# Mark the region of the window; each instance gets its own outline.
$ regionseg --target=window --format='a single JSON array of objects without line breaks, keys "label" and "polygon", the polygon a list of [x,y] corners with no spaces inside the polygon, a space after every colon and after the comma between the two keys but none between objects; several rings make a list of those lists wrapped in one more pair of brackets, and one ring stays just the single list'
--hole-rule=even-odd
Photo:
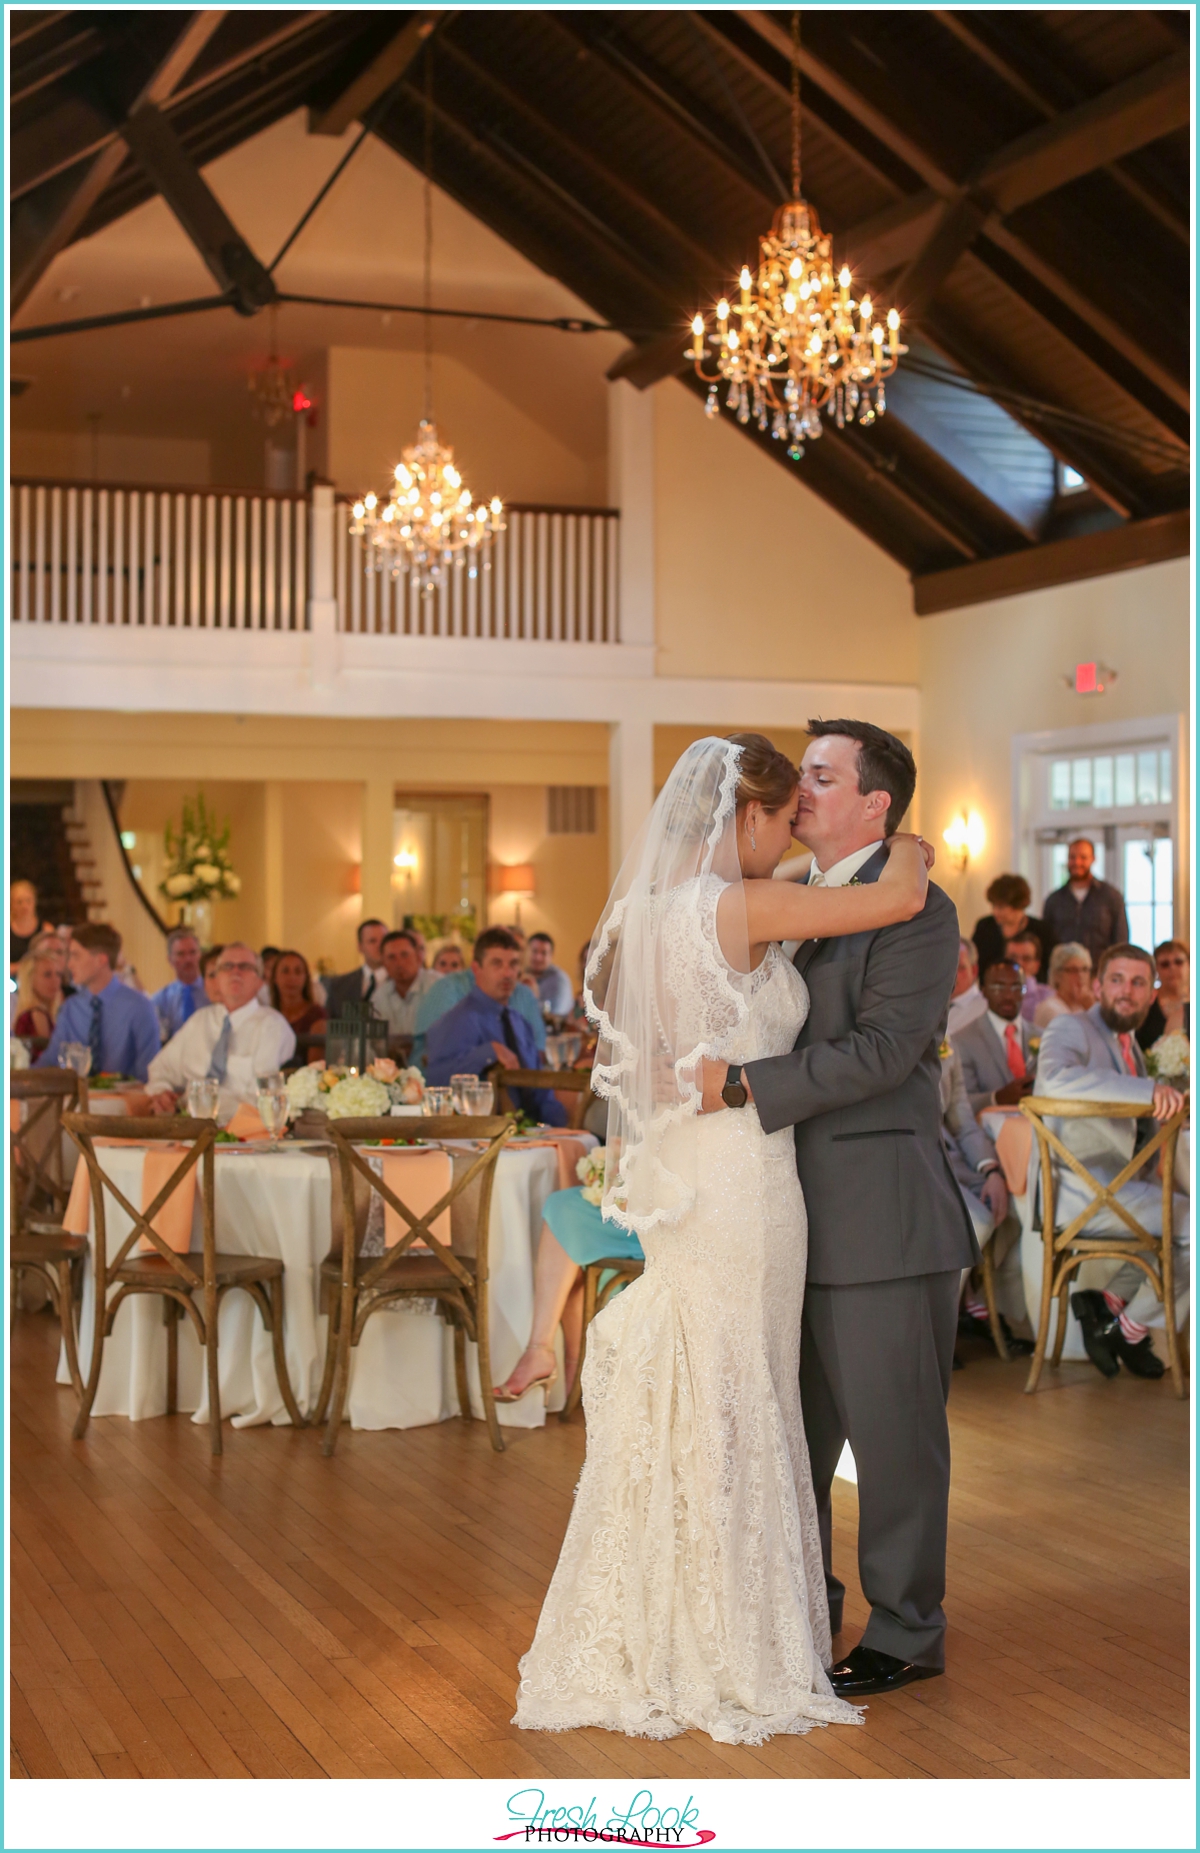
[{"label": "window", "polygon": [[1048,801],[1050,810],[1106,809],[1171,804],[1171,748],[1152,747],[1134,752],[1052,758],[1048,767]]},{"label": "window", "polygon": [[1087,489],[1088,485],[1086,478],[1071,466],[1059,461],[1056,466],[1057,492],[1060,496],[1067,496],[1079,493]]}]

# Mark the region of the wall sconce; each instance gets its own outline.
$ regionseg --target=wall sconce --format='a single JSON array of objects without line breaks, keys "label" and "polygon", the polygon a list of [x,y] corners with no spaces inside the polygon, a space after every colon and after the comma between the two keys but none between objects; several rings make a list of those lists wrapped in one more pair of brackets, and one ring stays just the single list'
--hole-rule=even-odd
[{"label": "wall sconce", "polygon": [[497,891],[501,894],[513,894],[516,898],[515,924],[519,927],[521,923],[520,897],[532,897],[536,891],[535,870],[532,864],[501,866],[498,872]]},{"label": "wall sconce", "polygon": [[406,886],[410,887],[415,878],[419,863],[417,852],[407,845],[399,851],[393,858],[394,867],[404,875]]},{"label": "wall sconce", "polygon": [[943,840],[949,849],[952,861],[960,874],[965,872],[972,858],[978,858],[986,844],[986,831],[982,820],[976,811],[967,812],[964,808],[943,832]]}]

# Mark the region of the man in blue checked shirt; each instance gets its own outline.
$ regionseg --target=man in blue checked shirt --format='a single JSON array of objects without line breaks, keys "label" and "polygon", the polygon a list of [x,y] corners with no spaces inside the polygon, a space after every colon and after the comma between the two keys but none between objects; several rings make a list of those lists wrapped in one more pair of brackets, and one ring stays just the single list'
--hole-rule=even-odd
[{"label": "man in blue checked shirt", "polygon": [[62,1045],[73,1042],[88,1045],[92,1052],[91,1073],[119,1074],[145,1082],[149,1063],[161,1047],[157,1013],[151,999],[123,984],[114,974],[122,947],[121,935],[109,924],[89,923],[73,928],[67,960],[75,991],[60,1008],[50,1043],[34,1065],[55,1066]]},{"label": "man in blue checked shirt", "polygon": [[[418,1003],[411,1061],[422,1066],[426,1065],[428,1032],[434,1023],[475,990],[472,971],[468,969],[445,975],[425,993]],[[546,1026],[537,995],[522,981],[514,988],[510,1008],[523,1019],[533,1036],[538,1058],[531,1066],[542,1067],[546,1041]]]},{"label": "man in blue checked shirt", "polygon": [[[454,1073],[481,1075],[498,1063],[508,1069],[536,1069],[540,1064],[538,1046],[529,1022],[511,1004],[519,980],[521,953],[517,940],[505,927],[492,927],[480,934],[474,945],[472,968],[473,988],[457,1005],[430,1026],[427,1033],[428,1079],[432,1085],[446,1085]],[[518,1107],[543,1124],[566,1126],[567,1114],[550,1090],[516,1090]]]},{"label": "man in blue checked shirt", "polygon": [[151,1000],[157,1010],[164,1043],[172,1038],[195,1011],[206,1008],[209,1002],[200,973],[202,951],[198,937],[189,927],[178,927],[168,935],[166,945],[167,958],[175,973],[175,978],[153,995]]}]

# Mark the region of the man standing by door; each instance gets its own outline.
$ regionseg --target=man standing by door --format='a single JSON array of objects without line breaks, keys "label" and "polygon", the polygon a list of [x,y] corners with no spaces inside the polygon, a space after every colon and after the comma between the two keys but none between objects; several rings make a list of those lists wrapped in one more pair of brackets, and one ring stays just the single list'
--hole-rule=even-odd
[{"label": "man standing by door", "polygon": [[1068,882],[1048,896],[1043,911],[1043,920],[1050,946],[1067,942],[1081,943],[1090,952],[1094,969],[1098,971],[1102,953],[1110,946],[1129,941],[1129,932],[1123,896],[1117,888],[1094,876],[1095,848],[1090,839],[1078,838],[1068,845]]}]

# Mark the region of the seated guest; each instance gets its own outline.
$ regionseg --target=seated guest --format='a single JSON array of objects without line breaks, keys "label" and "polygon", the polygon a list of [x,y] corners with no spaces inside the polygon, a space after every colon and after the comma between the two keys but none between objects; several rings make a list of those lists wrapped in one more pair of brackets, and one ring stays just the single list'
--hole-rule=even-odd
[{"label": "seated guest", "polygon": [[[498,1063],[506,1069],[536,1069],[540,1063],[539,1049],[527,1023],[513,1003],[519,987],[521,951],[512,933],[504,927],[492,927],[481,933],[475,942],[472,965],[472,989],[459,1003],[433,1023],[427,1034],[428,1078],[432,1085],[446,1085],[453,1074],[469,1072],[481,1076]],[[545,1124],[566,1126],[567,1114],[550,1090],[522,1090],[516,1096],[519,1109]]]},{"label": "seated guest", "polygon": [[421,1000],[440,982],[437,974],[422,965],[420,938],[413,929],[402,928],[386,935],[381,948],[385,972],[389,982],[388,987],[373,1000],[376,1011],[387,1019],[391,1036],[415,1036],[417,1013]]},{"label": "seated guest", "polygon": [[1123,896],[1117,888],[1096,878],[1094,874],[1095,850],[1090,839],[1080,838],[1069,844],[1067,854],[1068,882],[1048,896],[1045,903],[1045,931],[1050,945],[1070,941],[1085,945],[1096,968],[1104,950],[1111,945],[1128,942],[1129,931]]},{"label": "seated guest", "polygon": [[31,1057],[37,1057],[48,1046],[59,1010],[64,1000],[63,989],[64,948],[56,935],[48,934],[35,939],[17,967],[16,1013],[11,1033],[28,1044]]},{"label": "seated guest", "polygon": [[[1108,948],[1100,957],[1096,1002],[1087,1013],[1062,1015],[1048,1025],[1038,1055],[1037,1091],[1042,1097],[1151,1104],[1155,1121],[1167,1120],[1183,1107],[1185,1097],[1167,1083],[1149,1078],[1136,1036],[1153,998],[1154,965],[1149,953],[1128,943]],[[1165,1369],[1151,1347],[1148,1327],[1163,1325],[1163,1310],[1147,1277],[1131,1262],[1124,1262],[1103,1291],[1078,1290],[1069,1298],[1091,1360],[1106,1377],[1117,1376],[1120,1363],[1137,1376],[1159,1378]],[[1152,1120],[1090,1119],[1049,1121],[1060,1140],[1097,1179],[1110,1184],[1153,1130]],[[1162,1233],[1162,1188],[1149,1166],[1120,1189],[1117,1200],[1152,1234]],[[1177,1191],[1174,1209],[1174,1259],[1178,1317],[1186,1312],[1190,1277],[1189,1198]],[[1064,1227],[1087,1207],[1093,1193],[1069,1167],[1056,1164],[1056,1223]],[[1099,1208],[1084,1229],[1087,1236],[1129,1236],[1129,1229],[1110,1208]]]},{"label": "seated guest", "polygon": [[31,881],[20,879],[10,883],[10,972],[30,949],[34,940],[43,935],[53,933],[53,927],[49,922],[41,921],[36,887]]},{"label": "seated guest", "polygon": [[1150,1049],[1163,1035],[1182,1034],[1190,1039],[1190,952],[1186,944],[1178,940],[1169,940],[1156,947],[1154,954],[1158,987],[1144,1022],[1137,1032],[1137,1039],[1143,1050]]},{"label": "seated guest", "polygon": [[202,951],[198,937],[191,928],[179,927],[168,934],[166,945],[167,958],[175,973],[175,978],[152,996],[157,1012],[164,1041],[173,1037],[195,1010],[204,1008],[209,1001],[201,975]]},{"label": "seated guest", "polygon": [[1026,932],[1017,935],[1009,941],[1006,950],[1006,957],[1017,964],[1024,974],[1024,992],[1020,1014],[1025,1021],[1032,1024],[1037,1007],[1053,995],[1050,985],[1040,983],[1038,977],[1041,966],[1041,943],[1034,934]]},{"label": "seated guest", "polygon": [[145,1081],[150,1063],[161,1047],[157,1011],[149,998],[121,982],[115,973],[122,946],[120,934],[109,924],[89,923],[73,928],[68,951],[68,964],[76,991],[60,1008],[48,1046],[37,1059],[35,1066],[55,1066],[63,1044],[71,1042],[87,1044],[92,1052],[91,1074],[110,1073]]},{"label": "seated guest", "polygon": [[978,983],[978,956],[973,941],[960,936],[958,963],[954,986],[951,995],[947,1027],[947,1033],[952,1036],[963,1026],[986,1011],[987,1006]]},{"label": "seated guest", "polygon": [[1043,979],[1051,940],[1041,920],[1027,912],[1032,897],[1029,883],[1020,874],[1006,873],[995,878],[986,890],[986,897],[992,912],[977,921],[973,936],[977,950],[980,970],[984,973],[991,964],[1005,959],[1007,943],[1019,934],[1034,933],[1042,949],[1043,957],[1037,976]]},{"label": "seated guest", "polygon": [[361,957],[361,964],[352,971],[324,980],[326,1011],[329,1018],[338,1018],[346,1005],[364,1002],[377,1003],[376,992],[387,986],[388,981],[382,958],[382,942],[388,931],[384,922],[372,917],[361,924],[357,933],[357,941]]},{"label": "seated guest", "polygon": [[553,963],[554,941],[548,933],[536,932],[529,937],[527,957],[528,971],[534,980],[534,987],[544,1014],[562,1018],[569,1016],[574,1008],[575,995],[567,973]]},{"label": "seated guest", "polygon": [[223,948],[213,976],[220,1001],[194,1013],[149,1066],[148,1085],[153,1112],[167,1115],[179,1110],[179,1095],[185,1095],[188,1082],[208,1078],[220,1083],[218,1118],[226,1123],[241,1102],[254,1103],[257,1075],[277,1072],[295,1051],[296,1035],[279,1011],[259,1004],[258,993],[262,978],[260,957],[252,947],[233,941]]},{"label": "seated guest", "polygon": [[205,992],[205,996],[208,1004],[216,1004],[221,1001],[216,978],[216,969],[225,947],[221,945],[215,945],[204,953],[201,960],[201,977]]},{"label": "seated guest", "polygon": [[1083,945],[1070,941],[1054,946],[1049,963],[1050,994],[1037,1004],[1033,1017],[1034,1029],[1043,1030],[1055,1017],[1066,1014],[1079,1014],[1088,1010],[1094,1001],[1091,956]]},{"label": "seated guest", "polygon": [[[441,978],[420,998],[417,1009],[413,1047],[410,1059],[417,1064],[424,1064],[427,1058],[427,1044],[428,1032],[434,1023],[473,992],[474,980],[470,970],[462,969]],[[538,1002],[533,993],[526,985],[518,984],[511,1000],[511,1007],[527,1024],[532,1032],[539,1059],[533,1066],[539,1066],[546,1046],[546,1025]]]},{"label": "seated guest", "polygon": [[461,947],[452,942],[442,946],[434,956],[431,969],[436,976],[441,977],[466,970],[466,966]]},{"label": "seated guest", "polygon": [[258,1000],[265,1006],[272,1006],[271,987],[274,974],[275,963],[280,955],[280,949],[269,945],[262,948],[260,954],[263,972],[263,981]]},{"label": "seated guest", "polygon": [[270,987],[270,1007],[284,1017],[297,1036],[308,1033],[319,1034],[325,1031],[326,1023],[325,1009],[314,999],[311,972],[303,954],[293,949],[276,952]]},{"label": "seated guest", "polygon": [[547,1391],[555,1379],[557,1367],[554,1345],[555,1331],[562,1324],[565,1380],[569,1392],[577,1369],[582,1335],[583,1269],[593,1262],[612,1258],[643,1259],[643,1253],[637,1237],[602,1219],[600,1208],[587,1200],[579,1187],[555,1191],[546,1200],[535,1268],[533,1321],[529,1343],[507,1381],[493,1392],[499,1402],[515,1401],[534,1385],[544,1384]]},{"label": "seated guest", "polygon": [[[1009,1217],[1009,1195],[993,1142],[979,1125],[970,1107],[961,1062],[954,1050],[941,1061],[942,1138],[947,1158],[972,1222],[979,1248],[995,1242],[993,1257],[996,1267],[997,1303],[1006,1326],[1005,1337],[1019,1350],[1033,1350],[1027,1341],[1013,1340],[1005,1317],[1024,1323],[1026,1314],[1019,1246],[1020,1230],[1016,1220]],[[964,1275],[964,1309],[971,1326],[985,1336],[990,1328],[986,1304]]]},{"label": "seated guest", "polygon": [[997,961],[984,974],[983,988],[986,1010],[950,1038],[961,1062],[970,1106],[976,1115],[989,1106],[1015,1105],[1032,1091],[1033,1059],[1029,1049],[1030,1029],[1020,1016],[1024,979],[1020,967],[1010,961]]}]

